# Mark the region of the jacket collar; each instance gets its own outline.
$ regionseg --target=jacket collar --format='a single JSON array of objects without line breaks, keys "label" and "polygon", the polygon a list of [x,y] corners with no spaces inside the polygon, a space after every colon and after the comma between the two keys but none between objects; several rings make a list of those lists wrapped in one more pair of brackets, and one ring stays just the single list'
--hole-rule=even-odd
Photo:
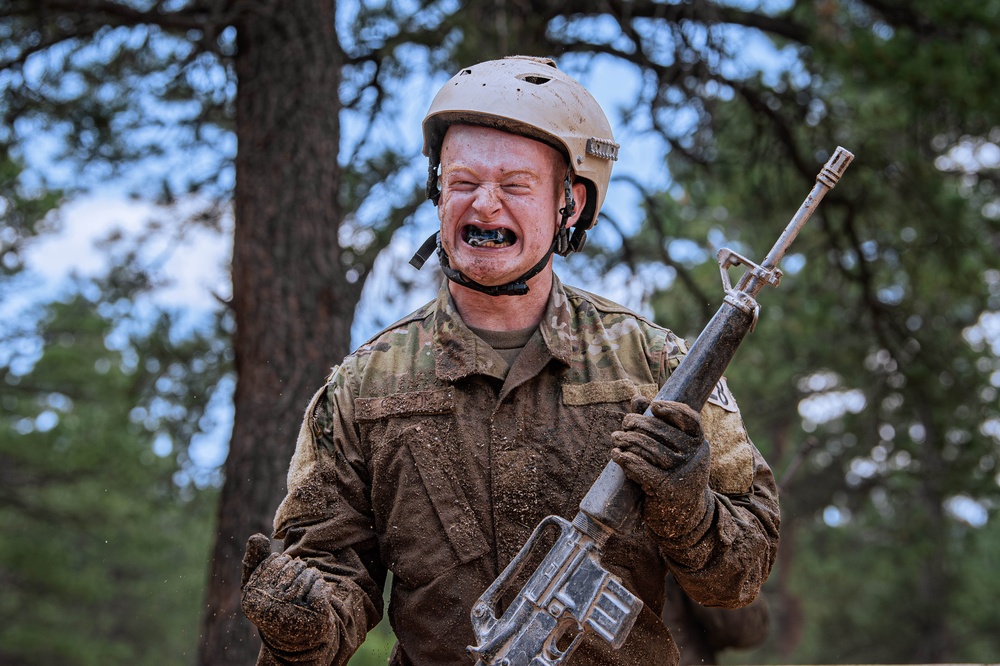
[{"label": "jacket collar", "polygon": [[[454,382],[471,375],[486,375],[503,380],[507,370],[506,365],[496,352],[471,331],[458,313],[445,280],[440,287],[435,305],[434,342],[436,377],[443,381]],[[573,325],[573,315],[566,292],[558,277],[554,275],[548,303],[537,332],[529,341],[525,350],[536,361],[530,364],[540,370],[546,360],[553,358],[567,364],[579,351],[580,343]],[[521,364],[516,362],[515,369]]]}]

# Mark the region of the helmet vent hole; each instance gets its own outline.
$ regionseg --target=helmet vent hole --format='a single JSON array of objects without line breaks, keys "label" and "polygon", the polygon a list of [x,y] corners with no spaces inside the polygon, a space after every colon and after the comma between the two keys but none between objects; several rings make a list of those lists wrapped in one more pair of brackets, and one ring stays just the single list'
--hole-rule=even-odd
[{"label": "helmet vent hole", "polygon": [[542,76],[532,75],[523,75],[525,76],[517,77],[528,83],[538,85],[542,85],[550,81],[551,78]]},{"label": "helmet vent hole", "polygon": [[470,69],[465,69],[461,71],[459,75],[467,75],[472,74],[472,70]]}]

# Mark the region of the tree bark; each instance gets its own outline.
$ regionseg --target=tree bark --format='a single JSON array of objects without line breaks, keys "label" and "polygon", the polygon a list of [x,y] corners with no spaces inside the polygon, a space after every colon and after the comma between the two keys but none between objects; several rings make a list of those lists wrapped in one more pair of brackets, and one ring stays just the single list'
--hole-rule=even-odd
[{"label": "tree bark", "polygon": [[238,23],[236,134],[235,232],[232,271],[236,369],[235,420],[220,501],[216,541],[208,585],[199,665],[252,664],[260,646],[256,631],[240,612],[240,567],[245,542],[253,532],[271,533],[272,516],[285,491],[285,476],[304,408],[311,394],[321,386],[329,369],[349,352],[351,323],[360,288],[346,281],[337,238],[342,213],[338,199],[341,175],[338,159],[340,136],[338,89],[344,57],[335,30],[336,0],[271,1],[257,4]]}]

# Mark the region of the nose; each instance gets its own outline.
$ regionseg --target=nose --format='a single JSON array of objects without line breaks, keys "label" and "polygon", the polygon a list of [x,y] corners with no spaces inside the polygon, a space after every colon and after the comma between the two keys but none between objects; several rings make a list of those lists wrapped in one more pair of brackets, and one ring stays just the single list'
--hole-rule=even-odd
[{"label": "nose", "polygon": [[498,185],[483,183],[477,187],[474,200],[472,205],[474,209],[480,217],[487,219],[499,213],[501,206],[501,202],[497,190]]}]

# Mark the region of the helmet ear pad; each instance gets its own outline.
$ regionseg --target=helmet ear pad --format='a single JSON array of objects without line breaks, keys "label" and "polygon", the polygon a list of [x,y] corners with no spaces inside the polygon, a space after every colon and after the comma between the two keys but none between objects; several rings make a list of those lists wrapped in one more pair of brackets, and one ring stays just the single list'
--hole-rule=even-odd
[{"label": "helmet ear pad", "polygon": [[582,178],[578,180],[585,185],[586,191],[586,198],[583,210],[576,223],[573,229],[585,231],[593,227],[596,222],[597,214],[596,205],[598,194],[595,186],[590,180]]},{"label": "helmet ear pad", "polygon": [[566,206],[559,211],[563,217],[556,239],[554,252],[561,256],[567,256],[573,252],[581,251],[586,243],[587,230],[593,226],[596,206],[595,201],[593,184],[585,179],[577,178],[572,186],[575,191],[575,185],[583,185],[585,193],[583,208],[571,226],[567,220],[573,216],[576,206],[571,204],[569,197],[576,194],[570,194],[567,183]]}]

